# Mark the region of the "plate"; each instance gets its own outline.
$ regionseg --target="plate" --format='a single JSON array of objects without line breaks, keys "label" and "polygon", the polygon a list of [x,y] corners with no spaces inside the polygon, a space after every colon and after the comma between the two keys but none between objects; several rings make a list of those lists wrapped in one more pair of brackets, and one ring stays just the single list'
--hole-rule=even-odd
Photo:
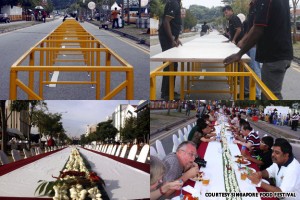
[{"label": "plate", "polygon": [[[241,163],[242,166],[250,165],[252,163],[249,161],[244,159],[244,163]],[[238,164],[239,163],[238,160],[236,160],[234,161]]]}]

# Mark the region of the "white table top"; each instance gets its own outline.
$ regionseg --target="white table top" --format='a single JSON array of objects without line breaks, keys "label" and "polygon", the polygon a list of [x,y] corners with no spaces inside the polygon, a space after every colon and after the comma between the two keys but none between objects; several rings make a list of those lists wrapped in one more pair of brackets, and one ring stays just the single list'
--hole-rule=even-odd
[{"label": "white table top", "polygon": [[90,163],[93,171],[97,172],[97,175],[103,178],[106,184],[105,188],[108,195],[111,199],[136,199],[149,198],[150,194],[149,186],[150,184],[150,174],[144,172],[137,169],[116,161],[109,158],[89,151],[81,148],[79,148],[80,152]]},{"label": "white table top", "polygon": [[[201,37],[197,38],[189,42],[183,44],[183,46],[176,47],[163,52],[153,56],[149,60],[156,62],[168,62],[166,61],[175,62],[213,62],[222,63],[224,59],[232,54],[237,53],[240,49],[232,43],[225,43],[224,41],[229,40],[221,35],[217,35],[216,33],[212,33]],[[243,62],[248,62],[250,59],[246,54],[242,58]]]},{"label": "white table top", "polygon": [[[93,172],[94,171],[104,180],[106,185],[105,189],[110,199],[132,199],[149,198],[150,194],[149,186],[150,184],[150,175],[137,169],[111,159],[80,148],[79,149],[80,153],[85,157],[90,164]],[[59,171],[63,168],[69,157],[71,152],[71,148],[67,148],[45,157],[1,176],[0,177],[0,197],[35,197],[34,192],[39,184],[38,181],[41,180],[51,181],[55,180],[52,176],[59,176]]]}]

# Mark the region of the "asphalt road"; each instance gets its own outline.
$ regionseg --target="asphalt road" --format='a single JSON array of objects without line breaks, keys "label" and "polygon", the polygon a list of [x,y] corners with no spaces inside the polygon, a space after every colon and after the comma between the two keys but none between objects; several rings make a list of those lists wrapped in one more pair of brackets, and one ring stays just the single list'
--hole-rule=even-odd
[{"label": "asphalt road", "polygon": [[[190,124],[196,121],[196,118],[195,118],[183,123],[181,123],[177,125],[166,131],[164,131],[154,135],[151,135],[150,141],[150,145],[156,148],[155,146],[155,142],[157,139],[161,140],[162,143],[166,152],[166,154],[170,153],[172,151],[173,145],[172,135],[175,134],[176,134],[178,138],[178,129],[181,129],[183,132],[183,127],[185,127]],[[293,152],[297,160],[300,161],[300,144],[296,144],[292,143],[291,144],[293,148]],[[255,129],[254,130],[259,132],[259,136],[262,137],[266,134],[267,134],[275,138],[276,138],[273,134],[262,130],[258,128],[254,125],[251,126]]]},{"label": "asphalt road", "polygon": [[[282,90],[283,100],[296,100],[300,99],[300,84],[296,84],[296,83],[300,76],[300,65],[293,62],[291,66],[287,71],[285,77]],[[205,83],[200,83],[194,84],[193,89],[201,89],[205,88],[205,90],[209,89],[216,90],[216,89],[220,90],[228,89],[228,85],[222,83],[203,82]],[[184,97],[191,99],[231,99],[231,95],[227,94],[193,94],[189,97]],[[153,56],[161,52],[160,44],[156,44],[157,42],[157,38],[153,39],[151,39],[155,45],[150,46],[150,56]],[[162,78],[157,76],[156,87],[156,98],[159,99],[160,97],[161,82]],[[158,62],[150,62],[150,72],[162,64]],[[196,36],[181,39],[183,44],[194,39],[199,37],[198,33]],[[175,92],[176,90],[179,94],[180,88],[179,76],[176,79]],[[209,77],[204,77],[205,81],[211,78]],[[211,69],[206,71],[212,71]],[[201,78],[202,77],[196,77]]]},{"label": "asphalt road", "polygon": [[[9,77],[11,65],[29,49],[61,24],[62,20],[59,19],[54,21],[41,24],[3,34],[0,34],[0,45],[1,49],[0,58],[0,99],[9,99]],[[130,40],[104,30],[99,30],[98,27],[88,23],[81,23],[82,26],[116,53],[134,67],[134,99],[149,99],[149,48],[137,44]],[[57,85],[54,87],[44,87],[44,99],[95,99],[95,90],[93,86],[89,85]],[[50,79],[55,75],[58,81],[63,80],[63,81],[70,80],[76,81],[80,80],[84,81],[89,80],[88,72],[82,73],[52,73]],[[111,73],[111,89],[125,80],[125,73]],[[104,73],[101,73],[101,98],[104,94],[105,82]],[[27,83],[28,77],[27,73],[19,73],[20,79],[25,83]],[[112,99],[125,99],[125,91],[123,90]],[[23,92],[19,90],[18,97],[20,99],[27,99],[27,95]],[[112,59],[112,65],[117,64],[116,60]],[[35,88],[38,88],[38,83],[35,81]],[[104,54],[101,58],[102,62],[104,62]],[[63,63],[56,63],[57,67]],[[35,74],[37,80],[39,74]],[[72,65],[72,63],[68,63],[65,65]],[[36,63],[39,56],[36,56]],[[25,64],[29,62],[26,60]]]}]

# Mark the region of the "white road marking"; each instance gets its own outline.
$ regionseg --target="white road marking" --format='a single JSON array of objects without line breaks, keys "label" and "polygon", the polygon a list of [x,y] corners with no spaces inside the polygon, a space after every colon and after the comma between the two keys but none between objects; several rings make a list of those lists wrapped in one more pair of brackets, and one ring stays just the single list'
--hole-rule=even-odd
[{"label": "white road marking", "polygon": [[[52,74],[51,82],[57,82],[59,75],[59,71],[54,71],[53,76]],[[56,84],[49,84],[49,87],[56,87]]]}]

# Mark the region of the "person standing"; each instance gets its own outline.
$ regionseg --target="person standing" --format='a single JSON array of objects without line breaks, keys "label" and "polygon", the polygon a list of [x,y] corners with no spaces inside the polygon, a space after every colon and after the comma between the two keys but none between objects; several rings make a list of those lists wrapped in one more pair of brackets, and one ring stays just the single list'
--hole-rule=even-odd
[{"label": "person standing", "polygon": [[223,12],[229,23],[229,36],[230,34],[229,41],[232,42],[234,44],[238,44],[238,42],[242,39],[243,35],[243,28],[241,20],[235,15],[231,6],[228,5],[223,8]]},{"label": "person standing", "polygon": [[[278,99],[283,99],[281,92],[285,74],[290,65],[293,58],[293,52],[291,34],[290,12],[289,1],[287,0],[276,1],[268,0],[257,0],[254,5],[254,21],[245,41],[239,52],[224,59],[224,64],[227,65],[240,60],[242,56],[252,48],[256,43],[256,61],[263,63],[261,74],[262,74],[262,80],[271,91],[276,95]],[[267,98],[262,94],[262,100]]]},{"label": "person standing", "polygon": [[[177,46],[182,45],[180,39],[179,41],[179,36],[181,29],[182,22],[181,19],[181,4],[180,0],[168,0],[166,3],[162,20],[162,23],[159,28],[159,39],[162,50],[163,51],[165,51],[174,47],[179,47]],[[161,98],[167,100],[169,100],[169,77],[167,76],[163,76],[161,91]],[[177,71],[178,67],[178,63],[174,63],[174,71]],[[164,71],[169,71],[169,66],[164,68]],[[175,85],[175,76],[174,78],[174,87]]]},{"label": "person standing", "polygon": [[205,23],[201,26],[201,30],[200,35],[201,37],[208,33],[209,27],[207,24],[207,22],[203,22]]},{"label": "person standing", "polygon": [[[119,21],[118,17],[119,13],[117,9],[117,8],[116,6],[114,11],[112,11],[113,22],[112,25],[112,29],[115,28],[119,28],[119,26],[118,19]],[[118,26],[115,26],[115,22],[117,25]]]}]

